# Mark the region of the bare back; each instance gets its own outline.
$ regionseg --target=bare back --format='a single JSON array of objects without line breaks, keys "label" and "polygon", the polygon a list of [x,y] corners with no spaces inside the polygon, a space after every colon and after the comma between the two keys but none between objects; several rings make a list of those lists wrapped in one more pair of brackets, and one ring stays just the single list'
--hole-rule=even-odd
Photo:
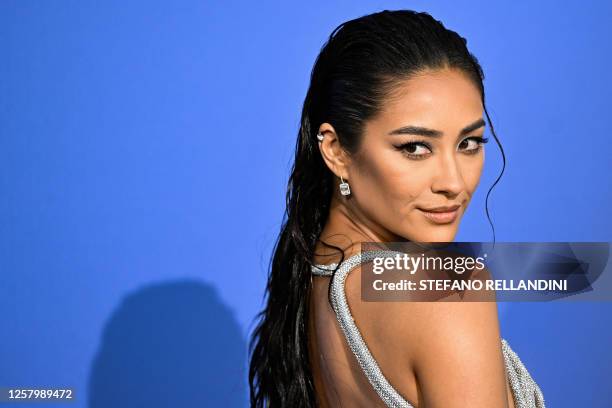
[{"label": "bare back", "polygon": [[[387,407],[367,379],[348,345],[344,334],[338,324],[337,317],[328,300],[328,288],[330,284],[330,277],[313,277],[313,288],[310,305],[309,337],[311,349],[311,361],[317,394],[322,407]],[[396,364],[398,357],[396,353],[390,353],[376,336],[375,319],[368,315],[368,311],[360,307],[361,282],[360,277],[361,269],[358,265],[348,276],[345,285],[347,299],[357,325],[372,354],[379,363],[387,378],[408,401],[416,401],[418,397],[416,378],[409,365]]]}]

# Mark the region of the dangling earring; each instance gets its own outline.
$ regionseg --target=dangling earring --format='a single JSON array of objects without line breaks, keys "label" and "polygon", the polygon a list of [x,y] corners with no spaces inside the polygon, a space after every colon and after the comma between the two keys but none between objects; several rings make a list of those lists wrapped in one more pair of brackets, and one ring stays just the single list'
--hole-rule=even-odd
[{"label": "dangling earring", "polygon": [[350,188],[348,183],[343,180],[342,176],[340,176],[341,180],[341,182],[339,186],[340,188],[340,193],[345,196],[346,196],[350,195]]}]

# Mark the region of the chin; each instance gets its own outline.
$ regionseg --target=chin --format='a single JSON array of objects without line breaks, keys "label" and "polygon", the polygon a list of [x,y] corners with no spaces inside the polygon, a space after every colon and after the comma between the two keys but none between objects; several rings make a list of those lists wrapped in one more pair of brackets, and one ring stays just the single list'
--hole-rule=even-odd
[{"label": "chin", "polygon": [[409,240],[417,242],[450,242],[454,241],[458,229],[458,225],[454,224],[442,225],[422,225],[419,229],[419,231],[415,233],[415,231],[407,232],[405,235]]}]

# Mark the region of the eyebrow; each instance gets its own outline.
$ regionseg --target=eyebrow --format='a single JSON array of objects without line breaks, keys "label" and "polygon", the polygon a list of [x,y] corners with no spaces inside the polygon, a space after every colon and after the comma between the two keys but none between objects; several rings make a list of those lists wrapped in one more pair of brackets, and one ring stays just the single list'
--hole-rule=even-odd
[{"label": "eyebrow", "polygon": [[[423,127],[413,126],[405,126],[387,133],[390,135],[406,134],[410,134],[431,137],[440,137],[444,134],[440,131]],[[482,117],[476,121],[462,129],[460,132],[459,136],[465,135],[481,127],[486,126],[486,123]]]}]

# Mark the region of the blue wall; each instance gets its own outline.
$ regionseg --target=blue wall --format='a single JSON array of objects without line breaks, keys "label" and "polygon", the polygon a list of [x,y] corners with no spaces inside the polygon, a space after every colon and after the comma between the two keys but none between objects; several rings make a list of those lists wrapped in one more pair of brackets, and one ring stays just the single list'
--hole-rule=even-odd
[{"label": "blue wall", "polygon": [[[464,36],[486,70],[487,104],[509,159],[506,173],[489,200],[498,241],[612,241],[609,115],[612,6],[607,2],[497,2],[407,1],[267,2],[207,1],[160,2],[4,1],[0,8],[0,386],[76,387],[77,407],[170,406],[246,406],[246,342],[255,314],[262,306],[266,267],[283,213],[284,194],[301,108],[314,59],[329,33],[339,22],[382,9],[412,8],[427,11]],[[604,407],[610,405],[612,368],[612,308],[610,303],[553,303],[500,304],[502,332],[539,382],[551,407]],[[456,240],[491,240],[491,232],[484,213],[484,195],[500,169],[500,156],[494,144],[489,144],[483,180]]]}]

